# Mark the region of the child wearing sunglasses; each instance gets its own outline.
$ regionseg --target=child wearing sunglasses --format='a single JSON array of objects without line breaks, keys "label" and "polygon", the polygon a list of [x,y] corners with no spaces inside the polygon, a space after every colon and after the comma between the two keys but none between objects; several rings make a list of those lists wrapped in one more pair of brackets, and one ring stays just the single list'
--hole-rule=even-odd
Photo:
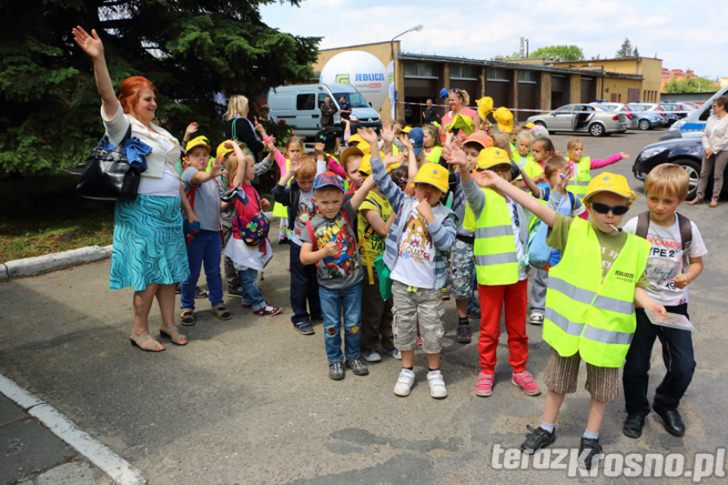
[{"label": "child wearing sunglasses", "polygon": [[[619,225],[635,197],[624,176],[605,172],[590,181],[583,201],[590,213],[590,220],[566,217],[508,183],[492,172],[483,172],[477,175],[477,184],[496,190],[518,202],[552,228],[548,244],[562,253],[562,260],[549,271],[543,338],[551,347],[546,370],[545,382],[548,389],[541,425],[531,429],[521,447],[522,452],[530,454],[553,443],[556,437],[554,424],[566,394],[575,392],[580,361],[585,360],[587,369],[586,389],[591,396],[586,428],[581,438],[578,455],[581,464],[590,470],[595,457],[602,454],[599,432],[608,401],[616,399],[619,393],[618,379],[619,369],[624,363],[636,327],[635,304],[662,315],[666,313],[665,308],[650,297],[644,289],[647,285],[644,274],[650,252],[650,244],[643,239],[619,230]],[[558,197],[562,194],[554,193],[550,197]]]}]

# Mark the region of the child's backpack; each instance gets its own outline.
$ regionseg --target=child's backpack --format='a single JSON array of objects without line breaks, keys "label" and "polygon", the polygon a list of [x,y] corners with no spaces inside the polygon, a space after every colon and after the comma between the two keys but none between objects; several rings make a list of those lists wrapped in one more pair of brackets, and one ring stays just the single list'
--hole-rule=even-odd
[{"label": "child's backpack", "polygon": [[262,210],[260,208],[260,197],[256,190],[256,196],[259,209],[257,213],[243,226],[239,215],[237,216],[240,236],[244,243],[249,246],[257,247],[267,239],[270,227],[269,221]]},{"label": "child's backpack", "polygon": [[[675,214],[678,220],[681,242],[683,253],[683,260],[684,268],[689,267],[689,255],[692,243],[692,227],[690,219],[676,212]],[[646,239],[648,232],[650,222],[649,211],[641,212],[637,217],[637,224],[635,232],[635,235]]]},{"label": "child's backpack", "polygon": [[[549,268],[557,263],[557,259],[552,258],[554,249],[549,246],[546,241],[549,227],[542,221],[536,218],[529,230],[529,234],[527,246],[527,263],[534,267],[548,271]],[[571,192],[567,192],[570,203],[570,215],[573,211],[576,203],[575,197]],[[545,187],[543,201],[548,201],[550,196],[550,187]]]}]

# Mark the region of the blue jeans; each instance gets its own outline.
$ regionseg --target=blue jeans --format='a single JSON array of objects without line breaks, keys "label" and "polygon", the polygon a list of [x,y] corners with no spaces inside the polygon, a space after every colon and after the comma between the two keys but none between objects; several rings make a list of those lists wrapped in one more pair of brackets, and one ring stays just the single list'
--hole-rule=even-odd
[{"label": "blue jeans", "polygon": [[241,271],[240,272],[240,277],[243,296],[243,300],[251,305],[254,312],[265,308],[267,304],[257,284],[258,271],[254,269],[246,269]]},{"label": "blue jeans", "polygon": [[[627,413],[645,416],[651,411],[647,395],[651,355],[655,340],[659,339],[662,346],[662,355],[666,373],[661,383],[656,389],[653,403],[664,409],[676,409],[691,382],[696,364],[694,357],[691,332],[653,325],[642,309],[636,309],[636,330],[626,358],[623,375],[623,381]],[[667,311],[688,316],[687,303],[675,306],[666,306]]]},{"label": "blue jeans", "polygon": [[187,251],[190,273],[186,281],[182,282],[180,289],[181,295],[181,308],[195,308],[195,291],[202,265],[204,266],[209,293],[209,300],[213,306],[223,303],[222,282],[220,267],[222,250],[220,232],[203,230],[194,235],[187,247]]},{"label": "blue jeans", "polygon": [[341,349],[341,322],[343,313],[345,336],[345,355],[347,359],[352,359],[360,356],[361,331],[361,299],[362,293],[361,284],[357,284],[348,288],[342,289],[330,289],[320,286],[319,291],[321,307],[324,319],[324,337],[326,354],[329,363],[339,362],[343,360]]}]

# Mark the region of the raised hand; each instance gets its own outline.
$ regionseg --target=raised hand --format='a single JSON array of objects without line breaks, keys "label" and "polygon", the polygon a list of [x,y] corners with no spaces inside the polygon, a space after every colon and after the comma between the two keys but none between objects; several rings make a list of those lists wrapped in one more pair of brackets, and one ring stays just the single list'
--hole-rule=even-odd
[{"label": "raised hand", "polygon": [[393,123],[387,122],[383,122],[382,127],[380,134],[384,142],[389,144],[393,143],[395,136],[395,132],[393,127]]},{"label": "raised hand", "polygon": [[630,154],[625,152],[620,152],[619,155],[623,158],[621,159],[626,159],[630,157]]},{"label": "raised hand", "polygon": [[93,59],[103,57],[104,53],[103,44],[95,29],[92,29],[90,34],[79,25],[71,29],[75,43],[88,55]]},{"label": "raised hand", "polygon": [[485,188],[495,188],[498,183],[505,180],[500,177],[494,172],[490,170],[486,170],[482,171],[476,171],[472,176],[478,186]]},{"label": "raised hand", "polygon": [[376,147],[377,141],[377,135],[374,129],[369,127],[358,127],[357,132],[362,139],[368,143],[373,147]]},{"label": "raised hand", "polygon": [[189,136],[197,132],[199,128],[199,124],[198,123],[193,121],[193,122],[189,123],[185,129],[184,135],[185,139],[189,138]]},{"label": "raised hand", "polygon": [[448,164],[453,165],[459,167],[463,169],[467,169],[468,162],[467,157],[460,144],[451,142],[446,145],[443,150],[443,156],[446,160]]},{"label": "raised hand", "polygon": [[559,178],[557,184],[561,191],[565,190],[572,176],[571,169],[567,163],[559,172]]}]

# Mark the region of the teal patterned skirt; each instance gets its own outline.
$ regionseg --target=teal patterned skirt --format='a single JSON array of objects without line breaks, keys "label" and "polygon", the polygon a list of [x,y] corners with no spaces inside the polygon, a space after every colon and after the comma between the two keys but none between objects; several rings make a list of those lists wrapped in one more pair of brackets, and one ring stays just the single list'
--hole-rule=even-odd
[{"label": "teal patterned skirt", "polygon": [[130,286],[136,291],[141,291],[151,284],[172,284],[184,281],[188,278],[189,268],[186,248],[183,234],[181,202],[179,197],[140,195],[133,201],[116,201],[114,231],[110,275],[110,289],[118,289]]}]

